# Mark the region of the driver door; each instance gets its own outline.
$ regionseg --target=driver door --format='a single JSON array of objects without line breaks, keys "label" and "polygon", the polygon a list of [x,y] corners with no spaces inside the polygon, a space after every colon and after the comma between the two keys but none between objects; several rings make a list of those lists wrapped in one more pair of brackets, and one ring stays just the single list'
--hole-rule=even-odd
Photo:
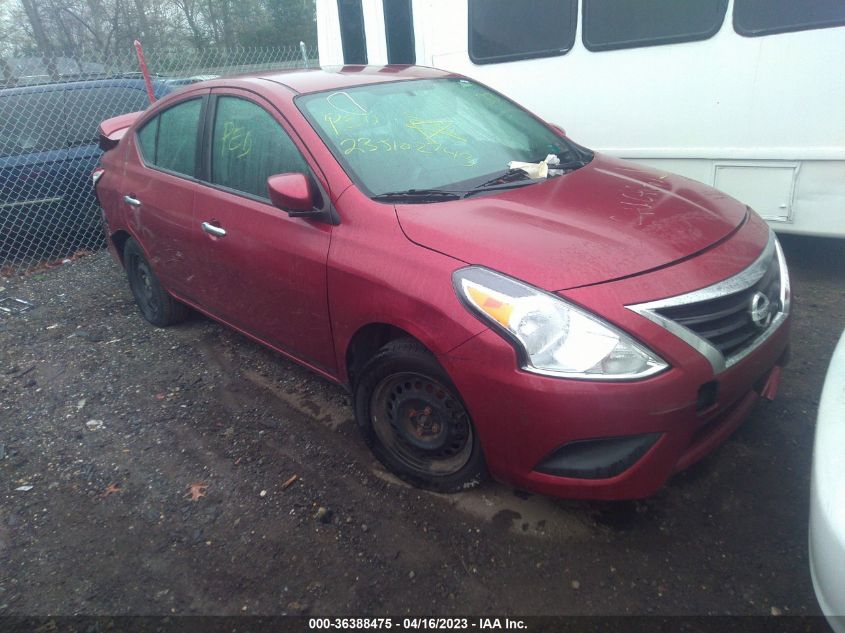
[{"label": "driver door", "polygon": [[292,138],[285,122],[273,106],[251,93],[229,89],[217,89],[212,93],[206,126],[212,126],[207,136],[205,184],[198,186],[194,207],[194,222],[202,234],[197,280],[205,309],[222,320],[329,373],[336,371],[328,309],[326,275],[327,258],[332,227],[328,224],[301,218],[293,218],[270,203],[266,181],[269,176],[280,173],[299,172],[315,177]]}]

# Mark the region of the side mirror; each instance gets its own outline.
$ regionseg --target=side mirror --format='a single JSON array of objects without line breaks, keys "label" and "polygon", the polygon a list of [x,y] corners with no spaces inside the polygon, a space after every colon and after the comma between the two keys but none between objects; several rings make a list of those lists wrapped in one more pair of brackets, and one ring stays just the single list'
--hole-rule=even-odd
[{"label": "side mirror", "polygon": [[269,177],[267,183],[271,201],[274,206],[285,211],[292,217],[314,217],[322,215],[321,211],[315,208],[315,198],[314,191],[311,181],[304,173],[284,173]]},{"label": "side mirror", "polygon": [[548,123],[548,125],[562,136],[566,137],[566,133],[564,128],[556,124],[552,123]]}]

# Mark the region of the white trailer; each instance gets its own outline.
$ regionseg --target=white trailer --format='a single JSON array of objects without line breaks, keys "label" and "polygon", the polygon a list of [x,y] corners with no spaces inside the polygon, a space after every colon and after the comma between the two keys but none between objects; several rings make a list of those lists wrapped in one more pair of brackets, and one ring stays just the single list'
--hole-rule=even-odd
[{"label": "white trailer", "polygon": [[845,237],[845,1],[839,0],[478,0],[316,0],[321,65],[414,63],[456,71],[484,82],[566,129],[573,140],[598,150],[690,177],[722,190],[747,203],[781,232]]}]

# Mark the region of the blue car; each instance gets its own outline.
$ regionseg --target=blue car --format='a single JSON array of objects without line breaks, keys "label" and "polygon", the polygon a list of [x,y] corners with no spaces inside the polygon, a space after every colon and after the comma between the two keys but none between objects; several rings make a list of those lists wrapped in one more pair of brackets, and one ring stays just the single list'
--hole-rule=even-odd
[{"label": "blue car", "polygon": [[[102,237],[90,176],[102,153],[98,145],[98,125],[103,120],[121,114],[145,109],[150,104],[143,79],[113,78],[26,86],[0,90],[0,266],[41,259],[60,257],[79,249],[98,247]],[[158,98],[180,87],[175,81],[153,80],[154,93]]]}]

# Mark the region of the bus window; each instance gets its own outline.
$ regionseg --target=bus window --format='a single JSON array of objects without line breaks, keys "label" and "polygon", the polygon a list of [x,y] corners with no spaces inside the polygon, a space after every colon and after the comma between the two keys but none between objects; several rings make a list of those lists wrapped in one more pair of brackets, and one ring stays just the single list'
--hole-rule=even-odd
[{"label": "bus window", "polygon": [[601,51],[703,40],[712,37],[721,28],[727,8],[727,0],[697,0],[693,2],[679,2],[675,0],[584,0],[583,33],[582,37],[585,47],[592,51]]},{"label": "bus window", "polygon": [[387,49],[388,64],[414,64],[416,60],[412,7],[412,0],[383,0],[383,8]]},{"label": "bus window", "polygon": [[361,0],[337,0],[344,64],[368,64],[367,52],[362,4]]},{"label": "bus window", "polygon": [[470,59],[477,64],[493,63],[531,58],[562,55],[570,50],[574,42],[577,19],[577,0],[532,0],[528,2],[515,2],[511,0],[469,0],[468,7],[469,37],[468,50]]},{"label": "bus window", "polygon": [[798,3],[794,0],[735,0],[733,12],[734,30],[741,35],[751,37],[794,31],[825,28],[845,25],[845,3],[841,0],[802,0]]}]

